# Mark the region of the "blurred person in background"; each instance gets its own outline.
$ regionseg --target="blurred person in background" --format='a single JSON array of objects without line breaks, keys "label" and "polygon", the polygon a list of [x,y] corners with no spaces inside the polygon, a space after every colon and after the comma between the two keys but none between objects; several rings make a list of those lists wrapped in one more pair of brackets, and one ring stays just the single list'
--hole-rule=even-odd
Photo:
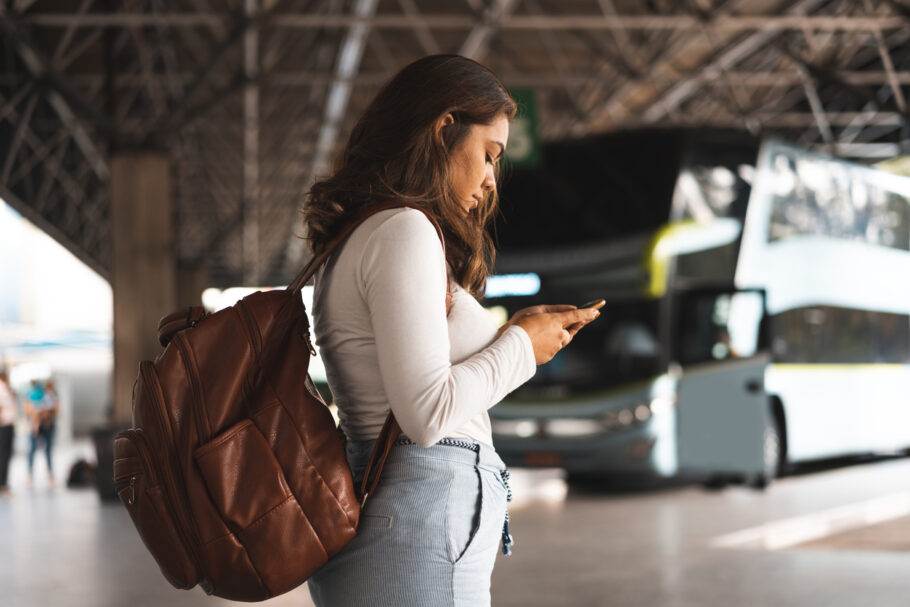
[{"label": "blurred person in background", "polygon": [[8,371],[4,368],[0,368],[0,497],[9,496],[8,477],[9,464],[12,454],[14,434],[14,428],[16,420],[18,399],[9,384]]},{"label": "blurred person in background", "polygon": [[48,380],[44,385],[34,379],[31,384],[31,389],[26,400],[25,413],[31,424],[30,447],[28,458],[28,483],[30,487],[33,482],[33,466],[34,458],[40,439],[44,442],[49,483],[52,487],[55,483],[52,464],[52,453],[55,430],[55,423],[59,409],[59,400],[53,382]]}]

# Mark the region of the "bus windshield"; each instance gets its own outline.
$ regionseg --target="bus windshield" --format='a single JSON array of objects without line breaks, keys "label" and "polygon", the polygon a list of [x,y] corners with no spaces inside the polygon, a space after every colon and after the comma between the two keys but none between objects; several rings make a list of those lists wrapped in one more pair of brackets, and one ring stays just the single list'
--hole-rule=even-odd
[{"label": "bus windshield", "polygon": [[[546,364],[539,367],[534,377],[512,394],[512,399],[559,398],[608,389],[634,381],[646,379],[659,373],[661,354],[657,329],[658,307],[656,300],[634,299],[608,301],[599,318],[578,332],[571,343]],[[590,291],[560,290],[551,296],[545,290],[533,297],[492,298],[487,300],[487,307],[510,316],[520,309],[538,304],[560,302],[580,305],[598,297]]]},{"label": "bus windshield", "polygon": [[[732,285],[740,229],[746,208],[758,142],[742,133],[718,130],[648,129],[610,134],[581,140],[546,144],[541,167],[509,170],[502,180],[501,209],[494,231],[500,253],[484,306],[498,307],[502,321],[524,307],[540,304],[570,303],[577,305],[603,297],[607,302],[600,318],[583,329],[549,364],[540,367],[534,378],[513,394],[512,398],[559,398],[578,393],[615,388],[661,374],[670,359],[665,328],[656,278],[662,276],[664,286],[674,280],[673,276],[704,278],[708,268],[712,279]],[[703,235],[718,243],[710,246],[700,243],[680,264],[654,264],[658,239],[668,235],[673,227],[690,242]],[[523,295],[495,293],[495,281],[526,272],[539,274],[539,289]],[[709,247],[714,253],[723,243],[726,256],[699,253]],[[721,235],[696,232],[705,226]]]}]

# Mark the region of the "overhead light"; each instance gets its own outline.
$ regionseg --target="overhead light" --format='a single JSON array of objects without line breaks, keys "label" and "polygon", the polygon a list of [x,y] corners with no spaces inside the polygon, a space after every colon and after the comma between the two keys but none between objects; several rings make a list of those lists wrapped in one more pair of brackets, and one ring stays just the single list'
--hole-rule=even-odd
[{"label": "overhead light", "polygon": [[512,296],[530,296],[535,295],[540,292],[541,282],[540,277],[535,273],[525,273],[521,274],[507,274],[490,276],[487,280],[485,294],[485,298],[490,298]]}]

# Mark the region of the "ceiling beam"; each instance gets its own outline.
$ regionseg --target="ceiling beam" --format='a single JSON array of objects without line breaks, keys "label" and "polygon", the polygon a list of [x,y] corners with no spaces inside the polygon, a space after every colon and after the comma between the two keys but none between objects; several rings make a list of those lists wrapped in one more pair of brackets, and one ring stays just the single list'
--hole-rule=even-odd
[{"label": "ceiling beam", "polygon": [[[356,75],[359,69],[370,28],[365,22],[358,22],[350,27],[342,43],[336,60],[334,78],[329,87],[326,98],[322,125],[319,131],[314,152],[306,174],[306,179],[302,184],[303,192],[308,191],[315,181],[326,174],[330,168],[330,159],[335,150],[338,134],[350,99],[351,81]],[[299,264],[305,252],[303,240],[291,226],[288,231],[287,243],[284,254],[284,273],[288,273]],[[357,0],[354,9],[354,15],[362,18],[374,15],[378,4],[378,0]]]},{"label": "ceiling beam", "polygon": [[103,153],[90,136],[85,126],[76,116],[61,92],[66,92],[68,98],[72,98],[73,93],[58,74],[51,69],[46,61],[19,30],[17,24],[7,17],[2,4],[0,4],[0,30],[10,38],[27,69],[34,79],[44,81],[49,84],[46,95],[47,100],[58,116],[65,127],[72,133],[73,139],[96,174],[103,181],[108,181],[109,169]]},{"label": "ceiling beam", "polygon": [[[723,51],[700,69],[695,77],[686,79],[660,94],[657,102],[649,106],[642,115],[645,122],[655,122],[671,113],[694,94],[704,83],[717,77],[760,49],[764,47],[783,30],[767,28],[754,33]],[[826,0],[801,0],[787,10],[788,15],[779,18],[790,18],[807,19],[808,17],[792,14],[810,11],[822,4]]]},{"label": "ceiling beam", "polygon": [[[64,157],[72,132],[63,129],[53,135],[50,140],[42,140],[32,129],[28,115],[31,106],[27,106],[22,114],[15,110],[10,113],[10,120],[17,125],[17,136],[30,149],[36,158],[27,157],[23,152],[17,153],[11,167],[4,167],[4,173],[10,173],[9,177],[0,182],[0,197],[10,204],[19,212],[62,244],[76,256],[108,280],[110,268],[103,265],[107,260],[95,258],[87,242],[78,242],[71,233],[51,221],[41,206],[48,199],[55,181],[59,186],[58,190],[67,196],[66,213],[85,203],[83,196],[88,189],[70,171],[70,163],[64,163]],[[20,197],[21,191],[28,188],[13,188],[20,178],[32,174],[33,167],[40,165],[42,181],[36,196],[26,202]],[[93,170],[83,162],[80,166],[84,175],[93,176]],[[31,164],[31,168],[27,168],[23,176],[22,171],[24,164]],[[5,101],[0,94],[0,102]]]},{"label": "ceiling beam", "polygon": [[482,10],[478,19],[474,22],[468,35],[461,45],[458,54],[477,60],[482,60],[492,38],[495,33],[509,17],[509,13],[514,9],[517,0],[494,0],[491,4]]},{"label": "ceiling beam", "polygon": [[[537,34],[553,66],[558,77],[570,71],[569,64],[561,48],[556,35],[550,30],[539,30]],[[576,119],[583,119],[586,115],[578,100],[583,92],[578,85],[574,85],[566,79],[560,78],[562,89],[565,93],[567,114]],[[534,0],[525,0],[525,6],[536,14],[544,14],[543,8]]]},{"label": "ceiling beam", "polygon": [[[907,107],[904,95],[896,76],[896,72],[881,29],[875,28],[872,33],[876,41],[877,48],[883,65],[889,77],[888,81],[895,99],[895,102],[901,112],[906,113]],[[867,12],[872,13],[874,10],[871,0],[864,0],[864,5]]]},{"label": "ceiling beam", "polygon": [[[357,75],[370,27],[364,19],[353,24],[346,35],[339,52],[335,70],[335,78],[331,84],[327,95],[325,111],[317,143],[315,155],[312,165],[312,172],[314,178],[327,172],[331,155],[334,150],[338,132],[350,98],[351,86],[350,81]],[[354,11],[357,16],[367,17],[375,12],[379,0],[357,0]]]},{"label": "ceiling beam", "polygon": [[[441,48],[427,25],[419,24],[414,26],[414,33],[425,54],[437,54],[441,52]],[[420,18],[420,12],[413,0],[397,0],[403,11],[408,17],[415,18]]]},{"label": "ceiling beam", "polygon": [[[63,34],[58,42],[51,58],[51,64],[57,67],[57,63],[63,56],[65,51],[69,45],[77,29],[76,25],[70,25]],[[94,0],[83,0],[78,10],[78,14],[85,14],[93,1]]]},{"label": "ceiling beam", "polygon": [[[497,27],[504,30],[699,30],[703,28],[726,32],[754,31],[777,32],[788,30],[839,31],[868,31],[906,28],[906,18],[900,15],[854,16],[806,15],[723,15],[707,20],[688,14],[643,14],[625,15],[592,13],[569,15],[515,15],[503,17]],[[374,15],[305,13],[272,13],[268,20],[269,28],[348,28],[358,25],[373,28],[408,29],[418,27],[441,29],[472,29],[476,24],[476,17],[468,14],[387,13]],[[140,27],[157,26],[180,27],[224,27],[230,16],[223,12],[188,12],[150,13],[133,12],[77,14],[69,13],[33,13],[22,16],[20,21],[32,26],[61,28],[78,27]]]},{"label": "ceiling beam", "polygon": [[[567,132],[575,136],[582,136],[591,130],[602,129],[605,122],[611,127],[619,120],[628,119],[632,114],[626,104],[629,97],[637,97],[644,88],[661,86],[662,75],[672,63],[675,58],[687,48],[698,35],[699,31],[677,32],[655,32],[646,38],[650,41],[645,45],[639,45],[636,50],[637,54],[646,56],[645,63],[647,68],[638,73],[628,74],[620,80],[618,85],[614,84],[615,78],[604,77],[599,84],[590,87],[583,100],[588,112],[587,118],[570,126]],[[722,0],[715,8],[715,14],[726,14],[734,0]]]},{"label": "ceiling beam", "polygon": [[[825,117],[828,124],[834,126],[848,126],[858,121],[863,121],[878,126],[901,126],[904,122],[904,118],[901,114],[893,112],[867,111],[857,112],[826,112]],[[751,115],[765,126],[809,128],[816,124],[815,116],[811,113],[795,112],[788,112],[777,114],[769,112],[759,112]]]},{"label": "ceiling beam", "polygon": [[[253,28],[258,28],[264,21],[268,11],[261,11],[251,14],[247,13],[231,27],[228,34],[218,44],[205,63],[184,90],[180,99],[170,115],[178,115],[186,113],[191,109],[190,102],[198,91],[204,87],[216,72],[216,68],[224,57],[230,52],[233,47],[243,41],[245,42],[247,33]],[[147,128],[150,135],[162,126],[161,122],[157,121]]]},{"label": "ceiling beam", "polygon": [[796,68],[803,80],[803,87],[813,115],[815,119],[818,129],[822,136],[824,141],[829,144],[833,142],[834,137],[815,83],[807,68],[801,64],[796,64]]},{"label": "ceiling beam", "polygon": [[25,131],[29,124],[34,110],[38,100],[38,94],[34,93],[29,99],[23,112],[19,119],[13,135],[12,140],[7,146],[6,157],[2,169],[0,169],[0,183],[4,183],[9,184],[10,178],[10,172],[17,157],[20,146],[24,139]]},{"label": "ceiling beam", "polygon": [[[641,72],[644,68],[644,58],[637,55],[634,51],[637,45],[632,42],[632,38],[625,28],[618,28],[609,30],[609,34],[619,55],[625,66],[634,72]],[[607,18],[620,14],[612,0],[598,0],[602,15]]]},{"label": "ceiling beam", "polygon": [[[503,70],[496,72],[507,86],[520,86],[549,88],[570,85],[575,86],[603,81],[603,71],[525,72]],[[801,76],[792,71],[743,71],[726,71],[726,80],[738,86],[751,87],[789,87],[801,85]],[[298,87],[305,88],[326,86],[338,80],[336,74],[324,72],[302,70],[273,72],[261,81],[262,87]],[[902,70],[891,73],[879,70],[867,71],[835,70],[833,74],[843,83],[860,86],[890,84],[892,79],[899,85],[910,85],[910,71]],[[185,85],[195,76],[190,72],[181,72],[169,75],[157,74],[147,77],[137,74],[121,74],[115,77],[114,84],[118,87],[168,87],[174,84]],[[378,86],[387,81],[391,75],[386,71],[359,72],[345,81],[354,86]],[[103,86],[105,74],[85,73],[71,76],[68,82],[75,87],[95,88]],[[10,86],[21,83],[21,76],[0,74],[0,86]],[[690,73],[680,72],[682,78],[697,77],[697,72]]]},{"label": "ceiling beam", "polygon": [[[747,117],[765,128],[777,130],[797,130],[816,129],[817,125],[815,117],[811,112],[783,112],[762,111],[750,113]],[[844,127],[861,120],[868,126],[897,128],[903,125],[903,118],[901,114],[894,112],[858,111],[830,112],[825,113],[829,126]],[[661,123],[662,126],[673,127],[695,127],[699,126],[743,129],[742,117],[729,113],[710,116],[680,116]],[[647,127],[650,123],[632,120],[624,124],[622,128],[632,128]],[[804,91],[799,91],[800,98],[804,100]]]}]

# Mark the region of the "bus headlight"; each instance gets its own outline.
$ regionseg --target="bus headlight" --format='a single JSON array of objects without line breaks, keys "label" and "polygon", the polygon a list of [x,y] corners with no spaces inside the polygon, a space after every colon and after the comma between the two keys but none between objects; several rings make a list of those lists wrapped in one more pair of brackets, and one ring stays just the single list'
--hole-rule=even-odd
[{"label": "bus headlight", "polygon": [[605,414],[601,419],[601,425],[608,431],[619,431],[627,429],[633,425],[637,420],[642,421],[646,421],[650,415],[640,411],[642,404],[637,407],[624,408],[618,411],[612,411]]},{"label": "bus headlight", "polygon": [[619,421],[618,414],[615,412],[608,412],[602,419],[602,423],[605,428],[609,431],[616,429],[621,425]]},{"label": "bus headlight", "polygon": [[657,416],[663,415],[673,410],[676,401],[674,397],[657,397],[652,400],[650,404],[650,408],[652,415]]},{"label": "bus headlight", "polygon": [[555,418],[545,422],[545,430],[546,434],[556,437],[576,437],[597,435],[603,433],[604,429],[603,425],[597,420],[589,419]]},{"label": "bus headlight", "polygon": [[626,408],[619,411],[618,414],[618,420],[621,426],[626,427],[632,424],[635,419],[634,410]]},{"label": "bus headlight", "polygon": [[639,404],[635,409],[634,413],[635,419],[639,422],[646,422],[652,416],[652,412],[648,405],[644,404]]},{"label": "bus headlight", "polygon": [[506,436],[515,436],[523,438],[527,438],[538,434],[539,430],[539,425],[537,421],[529,419],[519,419],[515,420],[496,420],[492,422],[492,429],[495,434]]}]

